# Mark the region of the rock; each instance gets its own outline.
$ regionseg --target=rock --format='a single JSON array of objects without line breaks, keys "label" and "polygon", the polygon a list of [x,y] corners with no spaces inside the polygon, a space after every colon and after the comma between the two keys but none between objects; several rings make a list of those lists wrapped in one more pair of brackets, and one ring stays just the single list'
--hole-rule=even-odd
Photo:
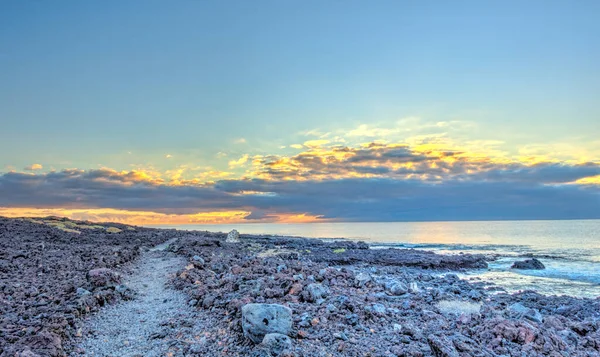
[{"label": "rock", "polygon": [[523,317],[530,320],[535,322],[542,323],[543,321],[543,317],[539,311],[535,309],[525,307],[525,306],[519,303],[515,303],[510,305],[508,309],[512,313],[516,315],[520,318]]},{"label": "rock", "polygon": [[292,342],[290,338],[286,335],[278,333],[269,333],[264,336],[262,342],[263,346],[267,348],[271,355],[278,356],[282,354],[291,350],[292,348]]},{"label": "rock", "polygon": [[320,284],[316,283],[312,283],[305,287],[302,294],[305,301],[310,302],[315,302],[327,296],[328,292],[328,288]]},{"label": "rock", "polygon": [[198,263],[201,264],[205,264],[205,262],[203,258],[198,255],[194,255],[192,259],[193,259],[193,261]]},{"label": "rock", "polygon": [[402,330],[402,326],[399,324],[395,323],[394,322],[393,327],[394,332],[396,332],[400,333]]},{"label": "rock", "polygon": [[383,305],[378,303],[374,303],[376,304],[369,305],[365,307],[365,310],[369,312],[374,315],[379,316],[384,316],[386,313],[386,307]]},{"label": "rock", "polygon": [[23,352],[17,353],[16,357],[39,357],[41,356],[33,352],[29,349],[25,350]]},{"label": "rock", "polygon": [[292,310],[285,306],[274,304],[259,304],[254,303],[242,306],[242,326],[245,336],[255,343],[260,343],[268,333],[279,333],[285,335],[289,335],[292,327]]},{"label": "rock", "polygon": [[345,316],[347,323],[353,326],[356,326],[359,322],[360,319],[358,315],[356,314],[349,314]]},{"label": "rock", "polygon": [[415,294],[420,292],[420,288],[418,286],[416,282],[411,282],[409,285],[408,291],[411,293]]},{"label": "rock", "polygon": [[113,287],[119,285],[121,281],[120,275],[112,270],[107,268],[96,268],[98,269],[93,269],[88,272],[87,277],[88,281],[96,288],[103,287]]},{"label": "rock", "polygon": [[372,280],[371,276],[369,274],[362,272],[355,276],[355,280],[354,282],[356,287],[362,287]]},{"label": "rock", "polygon": [[534,259],[529,259],[522,261],[516,261],[511,267],[511,269],[525,269],[540,270],[545,269],[545,268],[544,264],[537,259],[533,258]]},{"label": "rock", "polygon": [[406,294],[408,291],[408,287],[403,283],[396,281],[392,281],[386,284],[386,289],[391,295],[398,296]]},{"label": "rock", "polygon": [[83,296],[92,294],[91,293],[91,292],[85,289],[81,288],[77,288],[76,292],[78,296]]},{"label": "rock", "polygon": [[236,230],[234,229],[228,233],[226,240],[226,242],[232,243],[236,243],[240,242],[239,237],[239,232]]},{"label": "rock", "polygon": [[458,352],[451,341],[444,336],[440,337],[432,334],[427,337],[427,341],[434,356],[439,357],[460,357]]},{"label": "rock", "polygon": [[115,290],[122,296],[123,299],[127,300],[131,300],[135,298],[135,292],[124,284],[123,284],[115,286]]}]

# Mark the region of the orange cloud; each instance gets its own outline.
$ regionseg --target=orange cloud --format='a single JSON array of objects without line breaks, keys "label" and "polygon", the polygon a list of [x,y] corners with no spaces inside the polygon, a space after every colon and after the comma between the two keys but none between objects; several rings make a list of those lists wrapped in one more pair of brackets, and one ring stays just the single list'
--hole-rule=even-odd
[{"label": "orange cloud", "polygon": [[[240,210],[202,212],[191,214],[166,214],[144,211],[134,211],[114,209],[68,209],[56,208],[48,209],[26,208],[12,208],[0,207],[0,216],[9,217],[41,217],[54,216],[65,217],[77,220],[85,220],[93,222],[113,222],[134,225],[174,225],[197,224],[230,224],[249,223],[246,219],[251,213],[250,211]],[[309,222],[322,221],[318,215],[302,214],[283,213],[268,216],[264,221],[287,223],[305,223]]]}]

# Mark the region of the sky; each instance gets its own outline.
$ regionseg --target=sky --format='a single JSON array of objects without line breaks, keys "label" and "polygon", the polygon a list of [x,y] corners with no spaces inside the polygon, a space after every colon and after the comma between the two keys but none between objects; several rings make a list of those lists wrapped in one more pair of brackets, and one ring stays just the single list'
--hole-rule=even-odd
[{"label": "sky", "polygon": [[78,219],[107,220],[138,224],[355,221],[397,221],[600,218],[600,60],[600,2],[594,0],[566,1],[265,1],[59,1],[0,1],[0,216],[60,215]]}]

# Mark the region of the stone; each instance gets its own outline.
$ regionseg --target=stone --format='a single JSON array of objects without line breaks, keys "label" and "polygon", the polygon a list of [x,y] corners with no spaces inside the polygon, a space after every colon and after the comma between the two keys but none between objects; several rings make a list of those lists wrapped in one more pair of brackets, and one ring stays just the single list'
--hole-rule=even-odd
[{"label": "stone", "polygon": [[269,333],[264,336],[262,343],[265,348],[266,347],[272,356],[278,356],[286,352],[291,351],[292,347],[292,342],[290,338],[286,335],[278,333]]},{"label": "stone", "polygon": [[107,268],[96,268],[98,269],[93,269],[88,272],[87,277],[88,281],[96,288],[105,287],[113,287],[119,285],[121,281],[120,275],[112,270]]},{"label": "stone", "polygon": [[383,305],[378,303],[374,303],[376,304],[368,305],[364,309],[374,315],[379,316],[384,316],[386,313],[386,307]]},{"label": "stone", "polygon": [[458,352],[451,341],[444,336],[440,337],[432,334],[427,337],[427,341],[432,352],[435,357],[460,357]]},{"label": "stone", "polygon": [[418,286],[416,282],[412,282],[409,284],[408,291],[411,293],[416,294],[420,292],[420,288]]},{"label": "stone", "polygon": [[355,276],[355,280],[354,282],[356,287],[362,287],[372,280],[371,276],[369,274],[362,272]]},{"label": "stone", "polygon": [[205,263],[204,259],[200,256],[198,255],[194,255],[192,259],[193,259],[193,261],[198,263],[201,264],[205,264]]},{"label": "stone", "polygon": [[245,336],[255,343],[260,343],[268,333],[277,333],[285,335],[289,335],[292,328],[292,311],[290,308],[276,304],[259,304],[253,303],[242,306],[242,328]]},{"label": "stone", "polygon": [[390,294],[394,296],[398,296],[406,294],[408,291],[408,287],[403,283],[396,281],[392,281],[386,284],[386,289]]},{"label": "stone", "polygon": [[305,301],[310,302],[315,302],[327,296],[329,291],[327,287],[317,283],[312,283],[305,287],[302,294]]},{"label": "stone", "polygon": [[545,269],[545,268],[544,264],[537,259],[533,258],[534,259],[529,259],[522,261],[515,261],[511,267],[511,269],[523,269],[540,270]]},{"label": "stone", "polygon": [[543,323],[543,317],[539,311],[535,309],[529,308],[519,303],[515,303],[510,305],[508,309],[512,313],[519,317],[523,317],[532,321],[539,323]]},{"label": "stone", "polygon": [[90,295],[91,293],[91,292],[83,288],[77,288],[76,292],[78,296],[83,296]]},{"label": "stone", "polygon": [[226,240],[226,242],[232,243],[236,243],[240,242],[239,237],[239,232],[236,230],[234,229],[228,233]]}]

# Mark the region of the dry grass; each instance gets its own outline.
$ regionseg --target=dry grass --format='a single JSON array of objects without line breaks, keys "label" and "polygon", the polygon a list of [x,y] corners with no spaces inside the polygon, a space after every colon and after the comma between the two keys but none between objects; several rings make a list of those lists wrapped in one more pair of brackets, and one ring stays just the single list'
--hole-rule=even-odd
[{"label": "dry grass", "polygon": [[105,229],[105,227],[100,225],[79,225],[78,228],[83,229]]},{"label": "dry grass", "polygon": [[448,314],[463,315],[461,314],[470,315],[476,315],[480,313],[481,303],[475,303],[466,301],[452,300],[442,300],[435,305],[443,314]]},{"label": "dry grass", "polygon": [[260,258],[272,257],[276,256],[280,254],[292,253],[295,251],[284,249],[268,249],[256,255]]},{"label": "dry grass", "polygon": [[109,233],[118,233],[122,232],[122,230],[118,228],[114,227],[107,227],[106,230]]}]

